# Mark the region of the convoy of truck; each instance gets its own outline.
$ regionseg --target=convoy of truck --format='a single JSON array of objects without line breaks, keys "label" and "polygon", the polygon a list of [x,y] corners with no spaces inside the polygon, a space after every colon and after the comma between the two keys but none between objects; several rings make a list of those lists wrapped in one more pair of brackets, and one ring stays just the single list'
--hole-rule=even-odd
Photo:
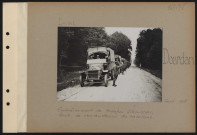
[{"label": "convoy of truck", "polygon": [[131,64],[130,62],[123,58],[119,55],[115,55],[114,51],[110,48],[106,47],[91,47],[86,51],[88,52],[87,61],[87,70],[81,73],[80,76],[80,84],[82,88],[85,84],[92,83],[104,83],[105,87],[109,86],[108,85],[108,80],[111,79],[113,80],[114,76],[115,68],[116,66],[118,69],[118,73],[124,73],[124,72]]}]

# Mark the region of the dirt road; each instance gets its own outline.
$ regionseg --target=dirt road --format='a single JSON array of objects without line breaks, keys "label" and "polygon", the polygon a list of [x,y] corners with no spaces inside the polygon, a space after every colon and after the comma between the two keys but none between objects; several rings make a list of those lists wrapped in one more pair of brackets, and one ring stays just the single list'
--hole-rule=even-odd
[{"label": "dirt road", "polygon": [[118,77],[116,84],[117,84],[117,88],[112,86],[112,81],[110,80],[108,84],[108,87],[106,87],[102,84],[91,84],[84,86],[86,87],[77,86],[59,91],[57,94],[57,100],[60,101],[86,101],[117,102],[160,102],[162,99],[162,80],[147,72],[136,67],[131,67],[125,71],[124,75],[120,74]]}]

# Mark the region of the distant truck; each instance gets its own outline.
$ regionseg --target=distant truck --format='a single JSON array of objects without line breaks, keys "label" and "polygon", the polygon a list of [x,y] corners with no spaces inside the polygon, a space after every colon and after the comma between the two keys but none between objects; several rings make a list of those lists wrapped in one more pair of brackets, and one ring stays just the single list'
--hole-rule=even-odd
[{"label": "distant truck", "polygon": [[124,58],[122,58],[123,65],[122,68],[122,74],[124,74],[124,71],[127,71],[125,70],[131,66],[131,62],[128,61]]},{"label": "distant truck", "polygon": [[86,83],[104,83],[107,88],[108,84],[108,80],[109,78],[113,79],[114,77],[114,69],[116,65],[115,63],[115,59],[114,52],[112,49],[105,47],[90,47],[92,48],[88,48],[87,53],[88,51],[87,66],[87,70],[81,73],[80,78],[80,84],[82,88],[85,84]]}]

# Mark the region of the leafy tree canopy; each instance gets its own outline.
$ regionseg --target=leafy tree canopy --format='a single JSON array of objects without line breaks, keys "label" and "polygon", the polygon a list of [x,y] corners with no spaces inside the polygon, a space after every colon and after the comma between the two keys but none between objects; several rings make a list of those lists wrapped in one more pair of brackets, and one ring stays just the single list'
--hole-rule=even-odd
[{"label": "leafy tree canopy", "polygon": [[152,30],[150,29],[141,31],[140,33],[140,37],[137,40],[136,55],[135,64],[138,66],[140,66],[151,69],[161,69],[162,67],[162,31],[160,28],[156,28]]},{"label": "leafy tree canopy", "polygon": [[124,34],[119,32],[116,32],[114,33],[108,37],[108,41],[107,46],[111,48],[115,51],[115,53],[121,56],[129,61],[130,61],[130,51],[129,53],[128,49],[132,50],[131,43],[130,39],[125,35]]},{"label": "leafy tree canopy", "polygon": [[85,68],[87,57],[87,51],[88,47],[95,46],[106,46],[112,48],[115,52],[115,53],[120,55],[128,60],[130,60],[130,55],[128,49],[132,49],[131,44],[131,42],[127,36],[121,33],[117,32],[116,32],[109,36],[105,31],[104,27],[59,27],[58,32],[58,65],[60,64],[60,60],[62,54],[64,58],[61,62],[63,65],[76,66],[84,66]]}]

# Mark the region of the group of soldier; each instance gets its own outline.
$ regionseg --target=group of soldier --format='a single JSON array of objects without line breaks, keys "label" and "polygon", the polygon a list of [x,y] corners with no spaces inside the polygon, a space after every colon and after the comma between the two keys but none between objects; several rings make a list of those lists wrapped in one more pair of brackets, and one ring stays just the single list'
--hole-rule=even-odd
[{"label": "group of soldier", "polygon": [[129,68],[131,65],[131,63],[124,58],[119,57],[121,56],[116,55],[115,61],[116,65],[114,68],[113,84],[112,86],[116,87],[118,85],[115,84],[119,74],[121,74],[122,73],[123,75],[127,68]]}]

